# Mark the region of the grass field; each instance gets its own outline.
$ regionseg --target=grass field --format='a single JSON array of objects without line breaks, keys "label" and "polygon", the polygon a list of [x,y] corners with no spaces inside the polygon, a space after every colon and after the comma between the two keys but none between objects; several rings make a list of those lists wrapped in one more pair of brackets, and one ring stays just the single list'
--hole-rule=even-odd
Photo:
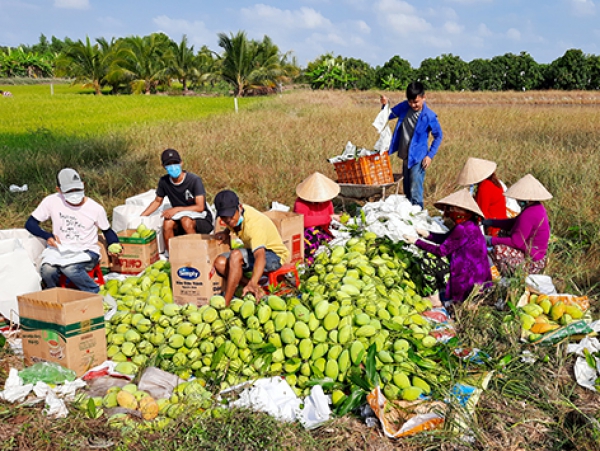
[{"label": "grass field", "polygon": [[[294,91],[283,96],[245,102],[237,115],[231,111],[232,99],[206,98],[124,97],[73,95],[73,88],[62,87],[53,100],[11,87],[16,97],[0,100],[0,207],[3,213],[0,228],[20,227],[43,195],[54,191],[54,173],[65,165],[79,169],[87,182],[87,193],[104,204],[109,212],[129,196],[154,188],[162,172],[158,154],[168,146],[181,151],[186,169],[202,175],[210,202],[221,188],[234,188],[244,201],[263,209],[273,201],[293,203],[296,184],[316,169],[335,178],[333,168],[325,159],[340,153],[348,140],[360,146],[371,147],[378,137],[371,123],[379,109],[378,92],[356,93]],[[217,423],[206,422],[193,428],[179,425],[156,437],[137,437],[125,443],[101,422],[84,422],[79,418],[54,424],[34,419],[36,412],[0,403],[0,436],[10,437],[0,449],[87,449],[79,437],[106,435],[121,444],[118,449],[198,449],[211,437],[213,450],[245,449],[418,450],[600,450],[600,401],[596,393],[578,387],[573,376],[573,358],[566,358],[565,345],[529,348],[540,360],[530,366],[519,359],[523,346],[516,341],[516,335],[493,308],[480,306],[457,311],[457,327],[464,346],[484,350],[494,357],[512,354],[513,358],[507,365],[498,366],[490,388],[482,396],[470,425],[474,442],[465,442],[447,429],[395,443],[383,438],[378,428],[368,429],[361,421],[346,417],[308,435],[297,427],[279,426],[259,415],[255,421],[241,414]],[[589,295],[597,302],[600,280],[600,201],[600,155],[597,148],[600,141],[600,93],[543,92],[539,93],[428,93],[428,103],[438,114],[446,137],[427,175],[425,186],[425,206],[457,189],[454,180],[469,155],[497,161],[499,176],[509,185],[530,172],[555,195],[547,204],[553,235],[548,270],[561,290]],[[233,438],[251,435],[262,429],[274,440],[258,442],[255,448]],[[10,183],[29,183],[28,193],[8,193]],[[10,358],[0,355],[0,385],[4,382]],[[401,101],[402,93],[391,93],[391,101]],[[397,158],[392,159],[396,172],[401,167]],[[599,310],[593,301],[594,317]]]}]

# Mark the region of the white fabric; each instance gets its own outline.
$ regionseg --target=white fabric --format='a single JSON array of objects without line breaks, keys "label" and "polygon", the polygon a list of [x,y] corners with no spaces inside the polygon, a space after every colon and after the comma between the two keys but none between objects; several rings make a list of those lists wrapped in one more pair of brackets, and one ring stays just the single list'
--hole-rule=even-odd
[{"label": "white fabric", "polygon": [[98,245],[98,229],[105,230],[111,227],[107,217],[105,209],[91,198],[87,198],[83,205],[75,207],[67,203],[61,194],[56,193],[45,197],[32,214],[35,219],[42,222],[52,219],[52,234],[58,238],[63,245],[70,246],[71,249],[88,250],[100,255],[100,249]]},{"label": "white fabric", "polygon": [[188,217],[192,219],[205,219],[207,215],[206,211],[201,212],[191,211],[182,211],[173,215],[172,218],[174,221],[179,220],[184,217]]},{"label": "white fabric", "polygon": [[59,244],[58,247],[47,247],[42,254],[42,264],[48,264],[56,266],[65,266],[73,264],[86,262],[91,260],[91,257],[86,253],[78,249],[70,246],[66,246]]}]

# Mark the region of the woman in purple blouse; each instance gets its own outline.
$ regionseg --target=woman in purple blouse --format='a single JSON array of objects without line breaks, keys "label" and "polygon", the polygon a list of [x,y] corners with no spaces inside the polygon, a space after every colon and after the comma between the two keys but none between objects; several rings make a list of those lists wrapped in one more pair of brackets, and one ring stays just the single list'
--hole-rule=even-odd
[{"label": "woman in purple blouse", "polygon": [[513,219],[499,220],[484,220],[483,225],[497,227],[508,232],[508,236],[498,237],[486,237],[487,244],[492,247],[492,259],[502,275],[512,275],[517,268],[522,268],[529,274],[535,274],[543,272],[546,262],[546,257],[550,234],[550,228],[547,213],[540,201],[549,200],[552,196],[541,183],[530,174],[528,174],[513,185],[505,192],[505,196],[516,199],[521,207],[521,213]]},{"label": "woman in purple blouse", "polygon": [[488,285],[492,280],[485,239],[478,225],[479,221],[483,214],[468,190],[462,189],[441,200],[434,204],[436,208],[443,210],[444,216],[452,220],[454,226],[449,232],[444,234],[428,233],[424,231],[416,230],[420,235],[425,236],[427,241],[408,236],[404,237],[406,241],[426,251],[439,257],[447,257],[450,264],[450,272],[448,282],[444,293],[440,292],[440,300],[446,305],[450,303],[461,303],[467,298],[476,285]]}]

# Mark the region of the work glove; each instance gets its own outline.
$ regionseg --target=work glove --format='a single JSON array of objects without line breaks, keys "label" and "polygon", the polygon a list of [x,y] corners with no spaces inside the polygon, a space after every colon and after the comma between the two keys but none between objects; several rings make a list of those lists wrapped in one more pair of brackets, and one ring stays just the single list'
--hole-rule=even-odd
[{"label": "work glove", "polygon": [[415,244],[417,240],[417,237],[410,236],[406,235],[403,236],[405,242],[406,242],[409,244]]},{"label": "work glove", "polygon": [[417,228],[415,230],[419,236],[424,237],[428,237],[429,235],[429,231],[423,229]]},{"label": "work glove", "polygon": [[485,236],[486,244],[488,247],[492,247],[492,236],[486,235]]}]

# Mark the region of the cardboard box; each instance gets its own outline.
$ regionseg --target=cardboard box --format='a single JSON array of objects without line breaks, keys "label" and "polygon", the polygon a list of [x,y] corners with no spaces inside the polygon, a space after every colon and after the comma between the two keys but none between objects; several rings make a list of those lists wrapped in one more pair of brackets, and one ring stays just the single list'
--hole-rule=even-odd
[{"label": "cardboard box", "polygon": [[303,262],[304,258],[304,222],[303,215],[291,212],[273,211],[268,211],[263,213],[272,220],[276,226],[282,238],[283,242],[290,252],[290,263]]},{"label": "cardboard box", "polygon": [[185,304],[193,303],[199,306],[207,304],[212,296],[222,291],[222,279],[216,272],[214,268],[214,261],[219,254],[230,251],[228,247],[217,240],[211,235],[194,234],[196,235],[185,235],[172,238],[169,242],[169,261],[171,265],[171,277],[174,303]]},{"label": "cardboard box", "polygon": [[100,267],[111,272],[116,272],[126,274],[138,274],[159,259],[158,247],[155,230],[147,238],[132,238],[131,236],[137,230],[124,230],[117,234],[123,247],[123,252],[119,258],[113,258],[109,259],[107,253],[107,244],[104,236],[99,236],[99,243],[101,251]]},{"label": "cardboard box", "polygon": [[72,370],[81,377],[87,370],[104,362],[107,358],[107,348],[104,322],[103,299],[101,295],[63,288],[55,288],[31,293],[18,296],[21,333],[25,365],[29,366],[37,362],[55,362]]}]

